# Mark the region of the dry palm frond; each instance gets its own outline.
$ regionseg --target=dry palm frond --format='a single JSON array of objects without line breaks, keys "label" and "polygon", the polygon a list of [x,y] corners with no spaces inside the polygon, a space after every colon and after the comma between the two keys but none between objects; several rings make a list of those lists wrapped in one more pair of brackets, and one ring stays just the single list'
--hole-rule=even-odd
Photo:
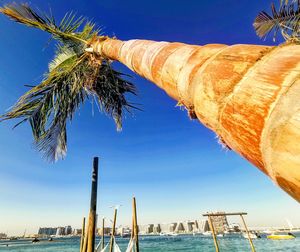
[{"label": "dry palm frond", "polygon": [[55,38],[64,41],[68,40],[73,41],[81,42],[82,44],[86,42],[74,33],[84,22],[84,18],[81,17],[76,19],[75,15],[71,13],[66,14],[65,16],[58,25],[52,15],[40,14],[32,9],[26,4],[18,4],[14,3],[10,4],[4,6],[4,7],[0,8],[0,12],[1,12],[15,21],[30,27],[34,27],[47,32],[51,34]]},{"label": "dry palm frond", "polygon": [[273,30],[274,34],[273,39],[275,39],[279,31],[285,40],[293,40],[299,42],[300,36],[300,0],[281,0],[278,10],[273,2],[271,8],[271,14],[266,13],[268,12],[263,11],[259,13],[254,22],[254,27],[258,36],[264,38],[270,34]]},{"label": "dry palm frond", "polygon": [[95,81],[93,82],[91,90],[97,97],[101,108],[109,115],[113,117],[116,123],[118,131],[122,129],[122,117],[124,108],[129,112],[132,108],[136,109],[138,108],[127,102],[125,95],[127,93],[135,94],[136,92],[135,86],[133,84],[122,78],[123,74],[112,69],[109,63],[103,63],[100,68],[99,71],[100,74],[98,74]]},{"label": "dry palm frond", "polygon": [[[128,102],[125,96],[128,93],[135,94],[135,89],[134,85],[123,79],[122,74],[112,69],[111,65],[104,59],[99,62],[94,60],[85,50],[86,46],[90,40],[99,34],[99,30],[95,29],[95,25],[87,21],[83,26],[84,19],[78,18],[71,14],[67,14],[59,24],[57,25],[53,17],[38,14],[27,5],[23,4],[20,5],[14,4],[0,8],[1,12],[17,22],[49,32],[54,39],[58,40],[56,55],[53,60],[49,63],[49,70],[42,82],[24,94],[14,106],[5,114],[0,117],[0,121],[11,119],[18,119],[22,120],[16,126],[28,120],[31,126],[36,146],[49,160],[56,160],[65,156],[67,148],[67,122],[73,118],[74,114],[81,104],[90,96],[96,96],[102,111],[115,120],[118,129],[121,129],[124,110],[127,111],[135,107]],[[82,31],[79,31],[82,25]]]}]

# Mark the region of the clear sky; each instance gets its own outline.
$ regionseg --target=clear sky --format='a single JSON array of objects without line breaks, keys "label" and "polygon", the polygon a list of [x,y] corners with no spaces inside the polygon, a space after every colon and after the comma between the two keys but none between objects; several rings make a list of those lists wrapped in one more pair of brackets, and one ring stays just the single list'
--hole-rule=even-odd
[{"label": "clear sky", "polygon": [[[285,218],[289,218],[294,224],[300,226],[300,205],[278,188],[264,175],[257,169],[233,152],[223,150],[217,142],[214,134],[196,121],[191,121],[185,112],[176,107],[176,102],[169,98],[165,93],[149,82],[133,74],[132,81],[137,85],[139,92],[138,97],[130,97],[132,101],[139,103],[143,111],[127,116],[122,133],[116,133],[114,122],[97,112],[92,113],[92,105],[88,102],[81,109],[69,128],[69,145],[67,159],[54,164],[48,164],[32,146],[32,138],[29,125],[23,125],[12,131],[13,122],[0,123],[0,232],[15,234],[36,232],[38,226],[49,226],[70,225],[80,228],[82,217],[88,213],[92,156],[100,155],[99,214],[112,218],[112,210],[108,207],[115,204],[121,204],[119,224],[131,224],[131,198],[134,194],[137,198],[139,219],[140,223],[153,223],[202,218],[201,214],[207,211],[223,210],[228,211],[247,211],[250,215],[246,218],[250,226],[286,226]],[[257,13],[263,9],[269,9],[269,1],[237,0],[159,0],[125,0],[106,0],[74,1],[59,0],[43,1],[31,0],[32,4],[46,10],[50,8],[59,20],[65,12],[72,10],[95,21],[104,28],[106,34],[114,35],[123,40],[135,38],[182,42],[194,44],[219,43],[233,44],[242,43],[273,44],[271,40],[262,41],[257,38],[251,25]],[[0,113],[5,112],[27,88],[23,84],[37,84],[53,55],[53,45],[47,46],[49,36],[42,32],[24,27],[0,16]],[[116,67],[126,73],[131,72],[117,63]]]}]

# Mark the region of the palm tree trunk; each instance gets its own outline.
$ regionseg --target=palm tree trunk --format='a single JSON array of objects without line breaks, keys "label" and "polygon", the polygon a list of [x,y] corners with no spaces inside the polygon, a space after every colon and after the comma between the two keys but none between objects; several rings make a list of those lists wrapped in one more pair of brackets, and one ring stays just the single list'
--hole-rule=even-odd
[{"label": "palm tree trunk", "polygon": [[94,52],[102,57],[121,62],[138,74],[154,83],[165,91],[170,96],[181,103],[206,126],[215,132],[226,145],[240,154],[266,174],[277,184],[294,198],[300,201],[300,97],[300,82],[299,78],[300,64],[300,46],[293,44],[275,47],[256,45],[232,45],[212,44],[203,46],[189,45],[181,43],[158,42],[143,40],[136,40],[122,41],[108,38],[94,41],[91,45]]}]

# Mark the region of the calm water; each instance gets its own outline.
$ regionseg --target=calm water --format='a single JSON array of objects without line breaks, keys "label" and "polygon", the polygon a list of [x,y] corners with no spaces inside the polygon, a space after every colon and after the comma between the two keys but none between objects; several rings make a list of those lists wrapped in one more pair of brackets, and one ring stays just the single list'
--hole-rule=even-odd
[{"label": "calm water", "polygon": [[[142,252],[168,252],[175,251],[196,252],[200,251],[207,252],[215,252],[212,237],[194,236],[177,236],[175,237],[140,237],[140,247]],[[20,241],[8,242],[0,241],[0,251],[21,252],[79,252],[79,238],[69,238],[67,239],[57,239],[53,242],[44,241],[37,244],[33,244],[27,241]],[[254,241],[255,247],[258,252],[263,251],[287,251],[300,252],[300,237],[295,238],[297,239],[286,241],[272,241],[265,238]],[[222,252],[244,252],[251,251],[248,241],[246,239],[237,237],[225,237],[223,238],[219,238],[220,250]],[[129,240],[120,238],[117,242],[123,252],[125,251]],[[9,244],[8,248],[5,244]]]}]

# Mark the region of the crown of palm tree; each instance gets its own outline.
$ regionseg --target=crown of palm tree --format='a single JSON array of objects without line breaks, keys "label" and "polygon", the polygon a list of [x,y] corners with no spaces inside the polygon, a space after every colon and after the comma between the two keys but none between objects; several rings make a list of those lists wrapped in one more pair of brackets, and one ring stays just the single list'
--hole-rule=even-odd
[{"label": "crown of palm tree", "polygon": [[273,41],[275,39],[279,31],[280,31],[282,35],[285,40],[289,41],[300,42],[300,0],[280,0],[279,6],[277,9],[274,3],[272,3],[271,8],[271,15],[264,11],[260,12],[256,18],[253,24],[257,34],[261,37],[264,38],[268,35],[273,31],[274,33]]},{"label": "crown of palm tree", "polygon": [[94,24],[81,17],[77,18],[71,13],[67,14],[60,23],[56,23],[55,19],[51,16],[44,14],[40,14],[32,9],[27,4],[11,4],[0,8],[0,12],[6,15],[16,22],[48,32],[57,42],[57,48],[55,56],[49,66],[49,70],[45,75],[41,83],[33,87],[19,99],[17,103],[6,113],[0,117],[1,121],[12,119],[20,119],[16,126],[28,120],[31,126],[36,146],[44,155],[48,160],[57,160],[66,156],[67,144],[67,137],[66,130],[68,120],[72,120],[75,112],[80,105],[89,97],[96,97],[102,111],[115,120],[118,130],[121,129],[124,110],[128,111],[132,108],[136,108],[132,104],[128,102],[125,96],[126,93],[136,94],[135,86],[123,78],[123,74],[112,69],[109,61],[105,59],[95,59],[88,53],[85,50],[90,42],[99,35],[100,30],[96,29]]}]

